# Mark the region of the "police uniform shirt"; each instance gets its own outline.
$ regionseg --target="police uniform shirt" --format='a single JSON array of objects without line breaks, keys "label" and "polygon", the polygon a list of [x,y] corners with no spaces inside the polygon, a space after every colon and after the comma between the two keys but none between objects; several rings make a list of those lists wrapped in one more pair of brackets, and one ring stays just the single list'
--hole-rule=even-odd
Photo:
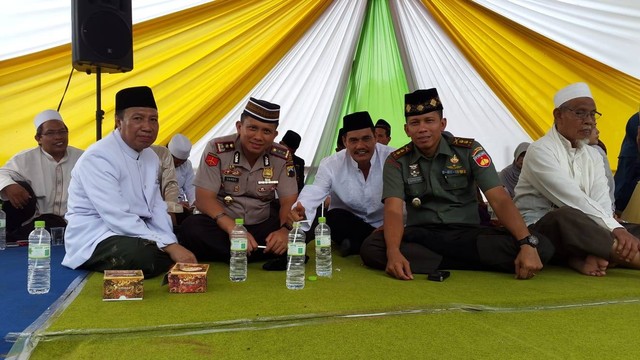
[{"label": "police uniform shirt", "polygon": [[406,203],[407,215],[407,226],[430,224],[479,224],[478,206],[476,186],[485,191],[500,185],[500,180],[490,157],[479,143],[471,139],[451,137],[443,134],[436,153],[432,159],[426,157],[410,143],[391,154],[385,164],[383,174],[383,199],[390,197],[402,198]]},{"label": "police uniform shirt", "polygon": [[270,212],[270,202],[275,199],[276,191],[279,197],[294,195],[298,193],[294,166],[292,162],[291,154],[286,147],[274,143],[266,152],[259,156],[252,168],[243,154],[239,136],[235,134],[211,140],[206,146],[194,180],[194,185],[217,193],[217,198],[224,208],[225,212],[232,218],[243,218],[246,225],[258,224],[268,219]]}]

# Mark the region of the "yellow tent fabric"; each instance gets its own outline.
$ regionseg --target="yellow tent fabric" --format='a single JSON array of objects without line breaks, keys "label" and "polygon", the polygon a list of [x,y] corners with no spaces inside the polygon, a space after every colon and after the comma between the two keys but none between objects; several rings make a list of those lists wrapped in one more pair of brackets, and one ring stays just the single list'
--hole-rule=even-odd
[{"label": "yellow tent fabric", "polygon": [[[147,85],[153,88],[159,108],[161,127],[157,143],[166,144],[173,133],[181,132],[194,141],[202,136],[253,88],[299,39],[324,11],[331,0],[221,0],[199,6],[138,24],[133,28],[134,50],[134,71],[123,74],[102,74],[102,108],[105,112],[102,134],[106,134],[114,128],[113,113],[115,92],[129,86]],[[0,134],[0,163],[4,163],[18,151],[35,146],[33,121],[35,114],[47,108],[55,109],[62,95],[71,67],[71,45],[63,45],[58,47],[0,62],[0,101],[4,117],[3,130]],[[74,71],[70,87],[60,111],[70,129],[70,144],[84,149],[95,141],[96,75],[89,76]]]},{"label": "yellow tent fabric", "polygon": [[470,1],[421,0],[489,85],[527,132],[534,140],[545,134],[552,124],[553,96],[557,90],[573,82],[584,81],[590,85],[599,111],[603,114],[598,126],[601,131],[600,139],[609,147],[609,160],[615,168],[617,156],[624,133],[625,124],[630,115],[638,111],[638,100],[640,96],[640,80],[623,73],[557,43]]}]

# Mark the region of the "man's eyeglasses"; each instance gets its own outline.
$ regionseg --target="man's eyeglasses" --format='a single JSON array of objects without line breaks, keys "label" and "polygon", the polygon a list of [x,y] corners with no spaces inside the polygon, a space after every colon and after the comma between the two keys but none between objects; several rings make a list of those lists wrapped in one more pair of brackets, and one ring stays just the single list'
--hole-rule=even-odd
[{"label": "man's eyeglasses", "polygon": [[68,133],[69,131],[65,129],[61,130],[55,131],[48,131],[43,133],[42,136],[46,136],[49,137],[59,135],[63,136],[68,135]]},{"label": "man's eyeglasses", "polygon": [[588,112],[588,111],[572,109],[567,107],[564,107],[564,109],[568,110],[574,113],[576,117],[583,120],[587,118],[587,116],[591,117],[591,118],[596,120],[600,118],[602,114],[596,111],[594,111]]}]

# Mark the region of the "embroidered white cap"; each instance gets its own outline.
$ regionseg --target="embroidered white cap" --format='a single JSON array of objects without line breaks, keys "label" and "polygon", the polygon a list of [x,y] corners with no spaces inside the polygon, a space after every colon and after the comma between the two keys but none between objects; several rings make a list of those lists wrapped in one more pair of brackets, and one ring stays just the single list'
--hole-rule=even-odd
[{"label": "embroidered white cap", "polygon": [[188,138],[181,134],[177,134],[173,136],[168,145],[169,150],[173,156],[177,158],[182,160],[186,160],[189,156],[192,145]]},{"label": "embroidered white cap", "polygon": [[54,110],[45,110],[36,115],[34,119],[34,124],[36,128],[36,129],[45,122],[50,120],[54,120],[63,121],[62,117],[60,113]]},{"label": "embroidered white cap", "polygon": [[584,97],[593,98],[589,87],[586,83],[582,82],[578,82],[567,86],[557,92],[554,97],[554,106],[557,108],[566,102],[573,99]]}]

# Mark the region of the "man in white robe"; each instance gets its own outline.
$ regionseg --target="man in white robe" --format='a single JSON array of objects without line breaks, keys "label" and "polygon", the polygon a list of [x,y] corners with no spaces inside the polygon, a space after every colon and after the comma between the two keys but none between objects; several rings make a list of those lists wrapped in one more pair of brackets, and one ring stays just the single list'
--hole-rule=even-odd
[{"label": "man in white robe", "polygon": [[3,202],[3,209],[7,214],[7,241],[26,240],[28,235],[34,228],[34,220],[45,220],[46,228],[67,226],[63,217],[67,209],[67,190],[71,176],[71,171],[82,153],[82,150],[68,145],[68,130],[59,112],[52,110],[44,110],[33,119],[36,130],[35,140],[39,143],[37,147],[20,152],[11,158],[0,170],[0,198]]},{"label": "man in white robe", "polygon": [[116,130],[90,147],[81,157],[72,173],[67,214],[68,225],[65,238],[66,254],[62,264],[71,268],[82,268],[95,271],[102,271],[110,269],[141,269],[146,277],[153,277],[167,271],[174,262],[196,263],[196,258],[192,253],[177,243],[167,211],[167,207],[160,194],[158,173],[160,166],[158,156],[149,148],[156,139],[159,129],[157,108],[151,89],[147,87],[135,87],[121,90],[116,96]]}]

